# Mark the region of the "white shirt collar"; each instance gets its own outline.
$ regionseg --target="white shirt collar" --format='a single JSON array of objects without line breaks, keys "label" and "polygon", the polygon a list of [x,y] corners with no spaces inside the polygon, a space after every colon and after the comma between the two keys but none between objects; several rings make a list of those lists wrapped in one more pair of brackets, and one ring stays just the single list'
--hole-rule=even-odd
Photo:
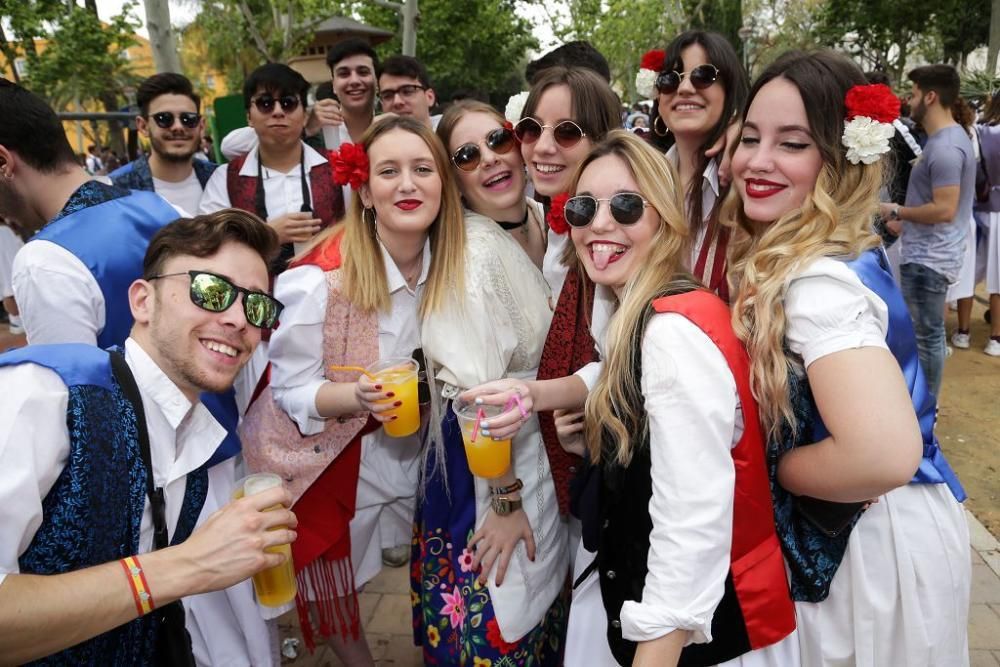
[{"label": "white shirt collar", "polygon": [[[382,242],[379,240],[379,246],[381,250],[383,261],[385,268],[388,287],[390,295],[401,289],[409,289],[405,279],[399,270],[396,264]],[[429,237],[425,242],[422,254],[422,264],[421,273],[417,282],[418,287],[422,286],[425,282],[429,272],[431,256]]]},{"label": "white shirt collar", "polygon": [[[259,153],[259,145],[253,148],[248,154],[238,175],[245,176],[256,177],[258,169]],[[326,163],[328,161],[324,156],[307,144],[300,142],[304,151],[304,160],[307,171],[311,171],[311,169],[320,164]],[[285,175],[297,175],[299,172],[299,166],[297,165]]]},{"label": "white shirt collar", "polygon": [[[715,159],[710,159],[702,173],[703,180],[708,187],[703,187],[702,194],[702,211],[706,217],[712,209],[716,200],[720,195],[720,188],[718,174],[718,161]],[[678,167],[679,159],[676,144],[667,151],[666,156],[676,168]]]},{"label": "white shirt collar", "polygon": [[142,395],[152,400],[163,414],[172,428],[176,430],[191,410],[193,404],[183,393],[166,375],[149,355],[134,339],[128,338],[125,342],[125,355]]}]

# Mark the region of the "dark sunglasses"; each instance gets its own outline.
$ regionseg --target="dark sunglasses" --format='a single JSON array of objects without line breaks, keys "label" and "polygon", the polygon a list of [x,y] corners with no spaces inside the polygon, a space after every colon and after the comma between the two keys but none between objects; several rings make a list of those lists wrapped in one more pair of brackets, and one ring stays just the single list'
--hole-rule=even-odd
[{"label": "dark sunglasses", "polygon": [[567,223],[574,227],[581,228],[590,225],[596,216],[600,202],[608,202],[611,215],[616,222],[623,225],[631,225],[637,223],[643,215],[644,208],[650,205],[640,194],[629,192],[621,192],[609,198],[597,198],[587,195],[581,195],[570,198],[566,202],[564,210],[564,216]]},{"label": "dark sunglasses", "polygon": [[[471,172],[478,167],[482,159],[482,153],[478,144],[468,143],[459,147],[452,156],[452,162],[461,170]],[[493,130],[486,135],[485,144],[488,149],[497,154],[507,154],[512,150],[516,142],[513,131],[502,127]]]},{"label": "dark sunglasses", "polygon": [[251,101],[260,113],[265,114],[269,114],[273,113],[276,104],[280,105],[282,111],[288,113],[293,111],[299,107],[300,103],[299,97],[295,95],[284,95],[279,98],[275,98],[270,94],[265,93],[251,100]]},{"label": "dark sunglasses", "polygon": [[[175,121],[175,113],[168,111],[164,111],[152,114],[152,118],[156,125],[162,129],[169,129],[173,127]],[[198,127],[201,119],[201,114],[194,112],[180,112],[176,117],[179,117],[182,126],[189,129],[194,129]]]},{"label": "dark sunglasses", "polygon": [[684,77],[688,77],[690,82],[695,89],[701,90],[707,88],[717,81],[719,74],[718,68],[711,64],[703,64],[694,68],[689,72],[680,72],[674,71],[662,72],[656,77],[655,86],[661,94],[672,94],[677,91]]},{"label": "dark sunglasses", "polygon": [[274,327],[283,308],[283,304],[269,294],[240,287],[234,284],[226,278],[209,272],[193,270],[186,272],[156,275],[148,278],[150,281],[163,278],[186,275],[190,277],[190,299],[197,306],[210,312],[218,313],[227,310],[236,300],[239,294],[244,294],[243,309],[248,323],[258,328],[269,329]]},{"label": "dark sunglasses", "polygon": [[524,144],[532,144],[539,140],[546,127],[551,129],[556,143],[563,148],[572,148],[583,138],[587,136],[581,127],[571,120],[564,120],[553,126],[549,125],[544,125],[532,117],[524,117],[518,121],[514,128],[514,133],[518,141]]}]

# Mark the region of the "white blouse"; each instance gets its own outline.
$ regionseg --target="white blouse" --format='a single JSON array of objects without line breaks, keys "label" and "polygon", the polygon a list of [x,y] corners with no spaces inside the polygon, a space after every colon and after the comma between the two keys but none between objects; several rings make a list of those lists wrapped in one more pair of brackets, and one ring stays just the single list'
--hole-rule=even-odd
[{"label": "white blouse", "polygon": [[887,350],[888,308],[879,296],[864,286],[859,277],[844,262],[824,256],[815,260],[789,280],[784,299],[786,322],[785,338],[790,350],[802,359],[804,369],[821,357],[843,350],[865,347],[880,347]]}]

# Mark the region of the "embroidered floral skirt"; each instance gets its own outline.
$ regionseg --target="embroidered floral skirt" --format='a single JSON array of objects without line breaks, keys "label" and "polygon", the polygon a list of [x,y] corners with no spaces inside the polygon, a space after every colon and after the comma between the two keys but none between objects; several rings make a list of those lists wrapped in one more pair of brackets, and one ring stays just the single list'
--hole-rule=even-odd
[{"label": "embroidered floral skirt", "polygon": [[434,458],[432,453],[423,472],[428,478],[423,495],[417,504],[412,544],[410,581],[415,643],[423,647],[425,663],[429,665],[483,667],[555,667],[561,664],[568,612],[568,595],[558,596],[539,624],[518,641],[507,643],[501,635],[490,598],[488,587],[480,585],[472,568],[473,553],[466,547],[475,530],[476,502],[473,477],[469,471],[461,435],[450,405],[442,426],[446,452],[447,491],[440,471],[434,471]]}]

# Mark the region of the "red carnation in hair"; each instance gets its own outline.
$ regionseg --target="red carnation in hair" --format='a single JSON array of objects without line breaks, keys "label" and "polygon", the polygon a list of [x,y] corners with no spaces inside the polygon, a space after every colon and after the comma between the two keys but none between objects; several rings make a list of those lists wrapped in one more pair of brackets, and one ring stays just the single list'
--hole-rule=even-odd
[{"label": "red carnation in hair", "polygon": [[663,69],[665,58],[665,50],[653,49],[645,53],[641,60],[640,69],[644,69],[651,70],[655,72],[659,72]]},{"label": "red carnation in hair", "polygon": [[850,121],[856,117],[867,117],[878,122],[891,123],[899,117],[900,100],[894,95],[889,87],[883,84],[872,84],[870,85],[856,85],[849,89],[845,97],[846,115],[846,120]]},{"label": "red carnation in hair", "polygon": [[514,126],[512,122],[509,120],[505,120],[502,125],[505,128],[509,130],[513,130]]},{"label": "red carnation in hair", "polygon": [[360,144],[345,143],[340,146],[340,151],[328,151],[328,158],[333,168],[333,182],[340,186],[348,184],[356,190],[362,184],[367,182],[369,177],[369,162],[364,147]]},{"label": "red carnation in hair", "polygon": [[553,197],[551,200],[550,208],[547,214],[546,219],[549,226],[554,232],[561,235],[566,234],[569,230],[569,226],[565,219],[564,212],[565,205],[569,198],[569,193],[562,193]]}]

